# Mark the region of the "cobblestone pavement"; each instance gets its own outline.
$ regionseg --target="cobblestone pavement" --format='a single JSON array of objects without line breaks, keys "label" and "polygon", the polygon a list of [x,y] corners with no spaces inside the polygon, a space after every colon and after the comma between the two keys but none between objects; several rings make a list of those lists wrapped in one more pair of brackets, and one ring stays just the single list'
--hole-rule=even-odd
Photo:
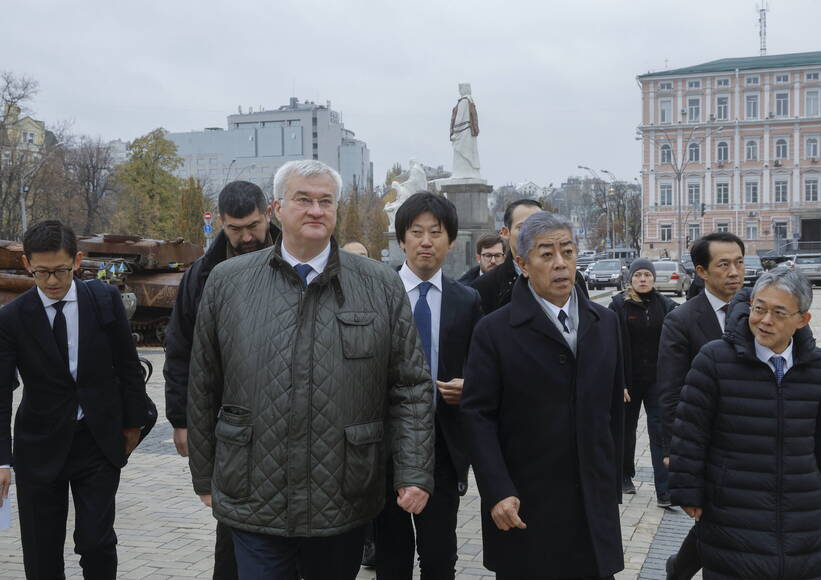
[{"label": "cobblestone pavement", "polygon": [[[160,348],[140,351],[153,362],[155,371],[149,386],[149,394],[159,407],[160,419],[154,430],[138,449],[123,472],[117,500],[116,530],[119,538],[119,578],[127,580],[164,580],[211,577],[214,535],[214,520],[192,491],[187,461],[177,455],[171,439],[172,429],[165,419],[162,374],[163,353]],[[656,507],[646,426],[643,416],[640,422],[637,447],[636,495],[625,495],[621,510],[621,524],[625,553],[625,570],[616,576],[620,580],[663,578],[664,560],[675,551],[692,523],[680,510],[667,510]],[[457,565],[459,580],[495,578],[494,574],[483,568],[478,492],[473,482],[461,505],[458,522],[459,558]],[[0,531],[0,580],[24,578],[16,506],[13,500],[12,529]],[[67,578],[82,578],[69,531],[65,555]],[[364,579],[376,578],[372,570],[363,569],[357,578]],[[73,509],[69,517],[68,530],[73,529]],[[606,295],[597,295],[599,301],[608,302]],[[821,321],[821,312],[814,312],[816,321]],[[19,402],[20,391],[15,394],[15,404]]]}]

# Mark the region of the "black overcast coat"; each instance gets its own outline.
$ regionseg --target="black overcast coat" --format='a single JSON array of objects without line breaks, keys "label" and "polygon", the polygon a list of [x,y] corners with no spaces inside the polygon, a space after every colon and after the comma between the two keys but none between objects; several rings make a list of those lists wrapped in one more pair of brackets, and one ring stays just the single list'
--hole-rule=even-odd
[{"label": "black overcast coat", "polygon": [[674,504],[703,507],[704,511],[697,528],[705,579],[798,579],[821,578],[821,474],[819,470],[819,442],[821,438],[821,354],[808,326],[796,332],[793,342],[794,365],[785,375],[780,388],[770,367],[756,358],[753,337],[747,325],[749,308],[732,308],[723,339],[712,341],[701,350],[686,378],[674,424],[670,470],[670,490]]},{"label": "black overcast coat", "polygon": [[[616,314],[578,294],[579,309],[578,356],[574,354],[533,296],[524,277],[516,282],[511,303],[480,320],[474,331],[466,372],[461,409],[468,445],[481,496],[485,566],[500,573],[525,577],[565,577],[608,576],[624,568],[619,519],[623,429],[623,383],[619,328]],[[511,495],[521,499],[520,514],[528,529],[500,532],[489,515],[494,504]]]}]

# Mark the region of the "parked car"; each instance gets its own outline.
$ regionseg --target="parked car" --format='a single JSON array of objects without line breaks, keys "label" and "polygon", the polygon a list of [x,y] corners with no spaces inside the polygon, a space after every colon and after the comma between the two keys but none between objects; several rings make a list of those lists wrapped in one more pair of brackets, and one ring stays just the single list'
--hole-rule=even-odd
[{"label": "parked car", "polygon": [[683,257],[681,261],[682,264],[685,268],[688,274],[693,278],[695,277],[695,268],[690,254],[686,253]]},{"label": "parked car", "polygon": [[814,283],[821,283],[821,254],[797,254],[792,258],[793,266],[794,268],[799,270],[803,273]]},{"label": "parked car", "polygon": [[606,287],[614,287],[619,290],[623,289],[626,281],[627,273],[627,267],[622,259],[604,259],[596,262],[588,268],[587,280],[589,289],[598,289]]},{"label": "parked car", "polygon": [[658,261],[653,263],[656,273],[655,288],[661,292],[673,292],[678,296],[682,296],[689,290],[692,280],[685,268],[680,262],[670,261]]},{"label": "parked car", "polygon": [[744,282],[745,286],[753,286],[758,279],[764,272],[764,267],[761,258],[757,255],[747,255],[744,259],[744,265],[745,269],[744,278]]}]

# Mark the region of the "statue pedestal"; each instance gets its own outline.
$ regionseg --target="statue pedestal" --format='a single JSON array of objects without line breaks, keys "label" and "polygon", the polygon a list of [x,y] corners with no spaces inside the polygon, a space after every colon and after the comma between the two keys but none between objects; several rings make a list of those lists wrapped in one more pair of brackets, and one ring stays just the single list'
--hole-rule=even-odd
[{"label": "statue pedestal", "polygon": [[476,265],[475,252],[475,244],[482,235],[494,232],[494,222],[488,207],[488,199],[494,188],[483,179],[465,178],[446,178],[431,182],[436,192],[446,196],[456,207],[459,220],[459,235],[446,260],[443,270],[446,275],[457,280],[470,268]]}]

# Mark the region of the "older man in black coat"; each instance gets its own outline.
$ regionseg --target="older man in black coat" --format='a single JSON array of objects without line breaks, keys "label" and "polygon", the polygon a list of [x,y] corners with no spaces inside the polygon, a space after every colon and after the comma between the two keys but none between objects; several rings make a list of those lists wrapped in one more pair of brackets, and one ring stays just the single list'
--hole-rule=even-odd
[{"label": "older man in black coat", "polygon": [[621,499],[621,454],[623,434],[623,375],[618,320],[613,312],[586,299],[574,286],[576,248],[572,238],[572,224],[564,217],[541,211],[529,217],[520,232],[518,262],[524,274],[515,284],[510,304],[485,317],[475,329],[468,361],[461,409],[473,465],[482,498],[482,514],[485,567],[496,571],[498,579],[569,578],[607,578],[624,568],[618,506]]}]

